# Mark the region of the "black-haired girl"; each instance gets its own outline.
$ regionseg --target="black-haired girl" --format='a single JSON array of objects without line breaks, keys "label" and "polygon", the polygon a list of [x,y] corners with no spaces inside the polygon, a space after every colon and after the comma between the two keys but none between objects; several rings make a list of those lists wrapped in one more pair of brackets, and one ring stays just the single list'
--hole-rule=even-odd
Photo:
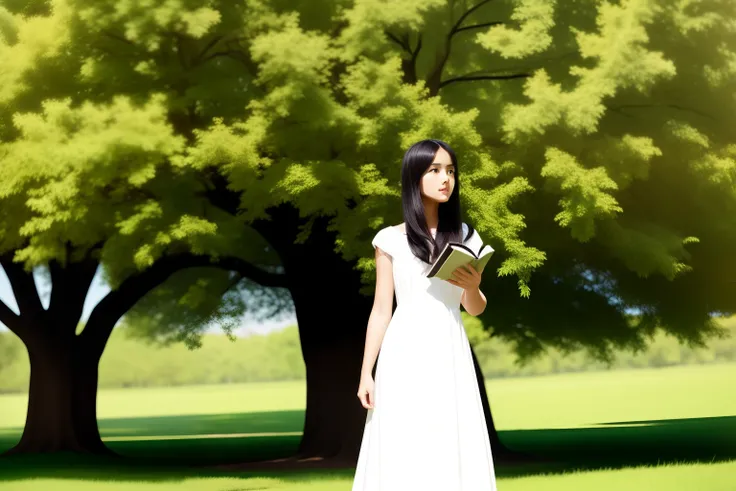
[{"label": "black-haired girl", "polygon": [[[477,253],[483,242],[471,226],[462,222],[459,196],[460,188],[458,163],[453,151],[444,141],[424,140],[414,144],[404,155],[401,173],[402,201],[404,224],[384,227],[375,235],[376,285],[374,302],[368,323],[358,397],[368,412],[352,491],[494,491],[496,487],[492,454],[470,348],[460,314],[460,304],[470,315],[479,315],[486,308],[486,298],[479,288],[482,275],[469,266],[457,269],[450,280],[427,278],[426,273],[439,252],[450,241],[463,242]],[[380,351],[374,380],[371,375]],[[398,308],[392,314],[395,293]]]}]

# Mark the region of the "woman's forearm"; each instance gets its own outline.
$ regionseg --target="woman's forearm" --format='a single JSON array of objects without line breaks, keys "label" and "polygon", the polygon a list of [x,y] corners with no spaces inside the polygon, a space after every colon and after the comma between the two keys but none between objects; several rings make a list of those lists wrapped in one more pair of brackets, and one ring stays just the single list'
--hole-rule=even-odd
[{"label": "woman's forearm", "polygon": [[363,361],[361,371],[361,377],[372,376],[372,371],[378,355],[386,330],[391,319],[391,313],[386,314],[375,311],[372,311],[368,322]]},{"label": "woman's forearm", "polygon": [[463,295],[464,299],[463,306],[468,314],[475,316],[480,315],[485,310],[487,303],[486,297],[479,288],[475,288],[468,290],[464,290]]}]

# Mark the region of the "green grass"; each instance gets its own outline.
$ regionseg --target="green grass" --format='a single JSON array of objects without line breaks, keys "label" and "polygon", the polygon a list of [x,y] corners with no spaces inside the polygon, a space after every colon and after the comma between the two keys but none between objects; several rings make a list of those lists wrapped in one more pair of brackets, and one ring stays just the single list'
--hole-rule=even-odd
[{"label": "green grass", "polygon": [[[301,382],[282,382],[278,383],[264,383],[178,387],[166,387],[100,390],[98,397],[98,419],[131,418],[180,415],[220,414],[230,414],[286,410],[303,410],[306,393],[305,383]],[[0,396],[0,428],[5,428],[22,426],[25,420],[27,398],[25,394],[9,394]]]},{"label": "green grass", "polygon": [[[723,463],[628,469],[602,472],[591,472],[549,476],[545,475],[514,479],[500,479],[499,491],[576,491],[581,490],[612,491],[692,490],[723,491],[733,491],[736,472],[736,463]],[[349,491],[351,486],[351,476],[332,476],[328,475],[305,475],[289,478],[247,476],[231,477],[188,477],[161,482],[134,481],[101,483],[81,480],[36,479],[19,482],[0,484],[0,488],[16,491],[35,491],[42,490],[67,491],[169,491]]]},{"label": "green grass", "polygon": [[736,416],[736,397],[732,388],[736,375],[736,364],[719,364],[713,365],[680,366],[666,368],[577,373],[513,379],[490,380],[487,385],[498,427],[502,429],[568,428],[617,422],[727,416]]},{"label": "green grass", "polygon": [[[497,425],[506,446],[542,458],[539,463],[497,467],[501,491],[546,491],[588,489],[665,490],[736,490],[736,398],[732,390],[736,364],[557,375],[530,378],[490,380],[487,384]],[[0,489],[61,491],[69,489],[111,491],[119,489],[148,490],[311,490],[350,490],[352,469],[331,472],[251,473],[222,472],[202,465],[286,456],[297,447],[303,420],[304,383],[278,383],[100,391],[98,411],[102,436],[112,449],[128,458],[124,462],[76,457],[17,457],[0,459]],[[11,447],[19,436],[25,410],[25,395],[0,395],[0,451]]]}]

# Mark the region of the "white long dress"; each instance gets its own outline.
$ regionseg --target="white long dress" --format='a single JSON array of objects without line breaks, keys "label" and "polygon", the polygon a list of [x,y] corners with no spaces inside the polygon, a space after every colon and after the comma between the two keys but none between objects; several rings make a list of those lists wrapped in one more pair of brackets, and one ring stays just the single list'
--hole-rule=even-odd
[{"label": "white long dress", "polygon": [[[368,412],[352,491],[496,491],[496,485],[491,449],[469,344],[460,315],[461,289],[443,280],[425,278],[429,265],[414,256],[410,249],[405,232],[393,225],[378,231],[372,243],[391,256],[397,306],[384,337],[376,367],[374,405]],[[476,233],[465,243],[478,252],[483,242]],[[463,238],[467,233],[467,225],[463,223]]]}]

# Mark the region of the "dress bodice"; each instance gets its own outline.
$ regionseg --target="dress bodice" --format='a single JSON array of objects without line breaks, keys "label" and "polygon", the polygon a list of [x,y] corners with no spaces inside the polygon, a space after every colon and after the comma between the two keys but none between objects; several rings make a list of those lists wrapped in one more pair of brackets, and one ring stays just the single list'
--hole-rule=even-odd
[{"label": "dress bodice", "polygon": [[[398,307],[418,300],[429,307],[433,304],[439,303],[450,309],[459,309],[463,289],[444,280],[425,277],[431,265],[416,257],[411,250],[406,233],[396,226],[389,226],[382,229],[377,233],[372,242],[374,247],[378,247],[391,257],[393,268],[394,289]],[[476,230],[473,235],[463,243],[477,253],[482,245],[482,241]],[[467,224],[462,223],[463,237],[467,235],[468,228]]]}]

